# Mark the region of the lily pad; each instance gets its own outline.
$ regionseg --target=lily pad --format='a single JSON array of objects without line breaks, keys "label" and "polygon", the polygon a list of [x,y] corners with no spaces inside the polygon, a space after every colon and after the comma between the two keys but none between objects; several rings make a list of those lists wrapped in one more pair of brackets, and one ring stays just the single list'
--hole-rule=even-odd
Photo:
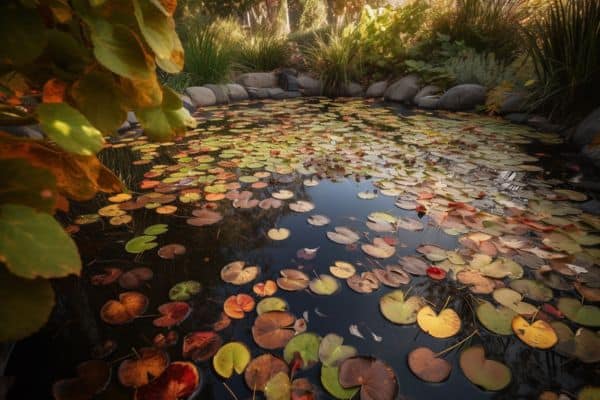
[{"label": "lily pad", "polygon": [[317,334],[306,332],[293,337],[286,345],[283,353],[285,361],[289,364],[296,358],[300,359],[302,369],[307,369],[319,361],[319,348],[321,339]]},{"label": "lily pad", "polygon": [[100,315],[103,321],[112,325],[121,325],[130,322],[144,313],[148,307],[149,301],[147,297],[140,293],[136,292],[124,292],[119,295],[119,300],[108,300],[103,306],[100,311]]},{"label": "lily pad", "polygon": [[192,359],[196,362],[202,362],[206,361],[215,355],[223,343],[222,339],[215,331],[198,331],[187,334],[183,340],[182,354],[184,358]]},{"label": "lily pad", "polygon": [[288,304],[284,299],[277,297],[267,297],[258,302],[256,309],[258,315],[264,314],[264,313],[272,311],[286,311],[288,308]]},{"label": "lily pad", "polygon": [[128,253],[137,254],[141,253],[148,250],[155,248],[158,244],[154,240],[158,237],[150,235],[142,235],[134,238],[130,240],[126,243],[125,249]]},{"label": "lily pad", "polygon": [[279,373],[283,373],[287,375],[289,371],[287,364],[279,358],[267,353],[254,358],[248,365],[244,373],[244,378],[247,386],[253,391],[264,391],[266,386],[270,379]]},{"label": "lily pad", "polygon": [[308,276],[303,272],[295,269],[284,269],[280,271],[281,277],[277,279],[277,285],[282,289],[288,291],[297,291],[306,289],[310,285],[310,280]]},{"label": "lily pad", "polygon": [[415,323],[417,320],[417,312],[426,305],[424,299],[418,296],[412,296],[406,299],[403,292],[400,290],[395,290],[381,297],[380,302],[380,309],[385,318],[396,324],[405,325]]},{"label": "lily pad", "polygon": [[221,347],[217,352],[213,358],[213,366],[216,372],[223,378],[230,378],[234,372],[238,374],[242,374],[249,363],[251,359],[250,351],[243,342],[230,342]]},{"label": "lily pad", "polygon": [[444,309],[438,314],[429,306],[425,306],[418,311],[417,318],[417,322],[420,328],[427,333],[436,338],[448,338],[457,334],[460,330],[461,326],[461,322],[460,318],[456,312],[449,308]]},{"label": "lily pad", "polygon": [[359,390],[359,387],[353,388],[349,388],[347,389],[341,386],[339,382],[339,367],[335,366],[331,366],[323,365],[321,369],[321,382],[326,391],[335,398],[341,400],[349,400],[353,398]]},{"label": "lily pad", "polygon": [[243,261],[235,261],[226,265],[222,268],[220,273],[221,279],[225,282],[230,283],[236,285],[242,285],[246,284],[250,282],[256,278],[260,272],[260,268],[257,266],[249,266]]},{"label": "lily pad", "polygon": [[296,318],[290,313],[282,311],[271,311],[262,314],[257,317],[252,328],[252,335],[255,342],[262,348],[271,350],[284,347],[295,334],[293,327]]},{"label": "lily pad", "polygon": [[381,361],[373,358],[363,357],[355,357],[347,359],[341,364],[339,374],[339,382],[342,387],[347,389],[360,386],[360,398],[367,400],[395,400],[398,390],[398,383],[394,372],[388,365]]},{"label": "lily pad", "polygon": [[332,275],[336,277],[336,278],[345,279],[349,278],[355,274],[356,268],[350,263],[342,261],[335,261],[334,265],[330,266],[329,269]]},{"label": "lily pad", "polygon": [[514,290],[520,293],[525,297],[529,298],[535,301],[543,302],[547,302],[553,298],[553,294],[552,289],[549,288],[542,283],[533,280],[525,279],[518,279],[510,282],[510,287]]},{"label": "lily pad", "polygon": [[583,305],[576,299],[563,297],[558,300],[558,308],[566,317],[572,321],[582,325],[596,328],[600,327],[600,308],[593,305]]},{"label": "lily pad", "polygon": [[339,244],[348,245],[357,242],[360,238],[358,234],[349,228],[345,227],[335,227],[333,232],[327,232],[327,237],[332,241]]},{"label": "lily pad", "polygon": [[316,278],[311,281],[309,285],[311,291],[316,294],[321,295],[331,295],[335,293],[339,290],[340,286],[338,280],[331,276],[326,274],[321,274]]},{"label": "lily pad", "polygon": [[324,366],[338,367],[345,359],[353,357],[357,354],[357,350],[353,346],[343,345],[344,338],[335,334],[331,333],[324,337],[321,341],[318,352],[320,361],[322,362]]},{"label": "lily pad", "polygon": [[518,313],[507,307],[503,306],[495,307],[490,302],[484,301],[476,308],[476,314],[480,322],[490,331],[500,335],[513,335],[512,324],[513,319]]},{"label": "lily pad", "polygon": [[484,350],[482,346],[473,346],[463,351],[460,356],[459,364],[466,377],[474,384],[486,390],[495,391],[503,390],[509,384],[512,378],[511,370],[504,364],[494,360],[486,359]]},{"label": "lily pad", "polygon": [[438,383],[446,380],[451,372],[452,366],[449,362],[435,355],[432,350],[426,347],[419,347],[408,354],[408,365],[410,370],[419,378],[424,381],[432,383]]},{"label": "lily pad", "polygon": [[531,324],[521,316],[517,314],[512,321],[512,328],[516,335],[525,343],[532,347],[542,349],[548,349],[554,346],[557,342],[558,338],[552,326],[545,321],[541,320],[537,320]]},{"label": "lily pad", "polygon": [[233,319],[241,319],[245,317],[245,313],[252,311],[255,307],[255,303],[254,299],[250,296],[242,293],[243,294],[233,295],[226,299],[223,305],[224,313],[229,317]]},{"label": "lily pad", "polygon": [[200,283],[196,281],[191,280],[189,281],[183,281],[178,283],[172,287],[169,291],[169,296],[170,300],[175,301],[186,301],[190,299],[201,291],[202,287]]}]

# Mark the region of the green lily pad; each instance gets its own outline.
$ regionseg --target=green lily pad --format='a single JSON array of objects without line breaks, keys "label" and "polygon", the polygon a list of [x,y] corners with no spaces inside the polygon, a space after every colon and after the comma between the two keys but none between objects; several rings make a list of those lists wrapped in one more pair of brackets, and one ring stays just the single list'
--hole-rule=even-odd
[{"label": "green lily pad", "polygon": [[338,280],[331,276],[326,274],[322,274],[317,278],[314,279],[310,282],[309,286],[312,292],[319,295],[331,295],[338,291],[340,286]]},{"label": "green lily pad", "polygon": [[289,364],[297,356],[302,360],[302,369],[307,369],[319,361],[319,348],[321,339],[317,334],[306,332],[293,337],[286,345],[283,353],[285,361]]},{"label": "green lily pad", "polygon": [[147,235],[142,235],[137,237],[133,238],[126,243],[125,249],[128,253],[137,254],[156,247],[159,244],[153,241],[158,237]]},{"label": "green lily pad", "polygon": [[238,342],[230,342],[221,347],[215,355],[213,359],[213,366],[216,372],[223,378],[230,378],[233,374],[234,370],[238,374],[242,374],[251,359],[251,355],[249,350],[244,343]]},{"label": "green lily pad", "polygon": [[494,360],[486,359],[484,350],[482,346],[474,346],[465,350],[461,353],[459,363],[462,370],[466,377],[474,384],[486,390],[494,391],[498,391],[506,387],[510,382],[512,378],[511,370],[504,364]]},{"label": "green lily pad", "polygon": [[167,232],[168,230],[168,225],[166,224],[156,224],[148,227],[144,230],[144,235],[154,236],[162,234]]},{"label": "green lily pad", "polygon": [[13,274],[27,279],[64,277],[73,274],[79,275],[81,268],[81,262],[76,245],[71,238],[51,215],[38,212],[32,208],[20,205],[5,204],[0,207],[0,259]]},{"label": "green lily pad", "polygon": [[288,305],[286,301],[280,298],[276,297],[268,297],[263,299],[257,304],[256,309],[258,315],[268,312],[273,311],[287,311]]},{"label": "green lily pad", "polygon": [[32,334],[39,330],[47,321],[54,306],[55,296],[49,281],[42,279],[25,279],[15,276],[4,269],[0,269],[0,320],[4,321],[0,326],[0,342],[16,341]]},{"label": "green lily pad", "polygon": [[201,292],[202,286],[199,282],[192,280],[180,282],[173,286],[169,291],[169,296],[170,300],[175,301],[187,301],[195,295]]},{"label": "green lily pad", "polygon": [[560,321],[553,321],[551,325],[558,337],[558,342],[554,348],[555,351],[568,357],[575,357],[584,363],[596,363],[600,361],[600,334],[585,328],[581,328],[575,333],[564,323]]},{"label": "green lily pad", "polygon": [[404,293],[400,290],[395,290],[381,297],[380,302],[380,310],[385,318],[396,324],[411,324],[416,322],[418,311],[426,305],[424,299],[418,296],[412,296],[407,299],[404,298]]},{"label": "green lily pad", "polygon": [[342,387],[339,382],[339,366],[331,366],[323,365],[321,369],[321,382],[323,386],[327,391],[331,395],[337,399],[342,400],[352,399],[356,394],[359,390],[359,387],[351,388],[347,389]]},{"label": "green lily pad", "polygon": [[493,278],[500,279],[507,277],[514,279],[518,279],[522,277],[524,273],[523,268],[518,264],[512,260],[505,258],[500,257],[493,262],[481,268],[481,273],[485,276]]},{"label": "green lily pad", "polygon": [[600,308],[592,305],[582,305],[576,298],[567,298],[563,297],[558,300],[557,306],[560,311],[565,314],[566,317],[572,321],[582,325],[596,328],[600,326]]},{"label": "green lily pad", "polygon": [[484,301],[477,307],[476,312],[478,319],[484,326],[486,328],[492,332],[502,335],[512,335],[513,331],[511,325],[513,318],[518,314],[510,308],[503,306],[495,307],[490,302]]},{"label": "green lily pad", "polygon": [[533,280],[525,279],[518,279],[510,282],[510,287],[520,293],[524,296],[531,299],[535,301],[546,302],[553,298],[553,291],[542,283]]},{"label": "green lily pad", "polygon": [[358,352],[353,346],[343,345],[344,338],[340,336],[332,333],[325,336],[320,343],[318,354],[320,359],[324,366],[338,367],[345,359],[355,356]]}]

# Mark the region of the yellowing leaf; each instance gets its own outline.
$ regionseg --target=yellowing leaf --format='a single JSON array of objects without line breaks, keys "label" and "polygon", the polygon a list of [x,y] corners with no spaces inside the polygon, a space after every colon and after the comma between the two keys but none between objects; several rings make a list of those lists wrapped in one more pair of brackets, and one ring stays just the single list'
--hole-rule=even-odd
[{"label": "yellowing leaf", "polygon": [[454,310],[447,308],[443,310],[438,314],[429,306],[425,306],[417,313],[417,323],[422,330],[437,338],[447,338],[453,336],[458,333],[461,327],[461,321],[459,316]]}]

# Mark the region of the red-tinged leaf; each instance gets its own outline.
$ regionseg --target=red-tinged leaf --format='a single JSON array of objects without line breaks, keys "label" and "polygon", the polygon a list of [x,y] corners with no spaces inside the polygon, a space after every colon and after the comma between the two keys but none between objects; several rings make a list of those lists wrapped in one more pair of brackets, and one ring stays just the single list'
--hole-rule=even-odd
[{"label": "red-tinged leaf", "polygon": [[202,362],[211,358],[219,349],[222,346],[223,342],[220,336],[215,331],[201,331],[189,333],[184,339],[182,353],[184,358],[188,358],[193,360],[196,362]]},{"label": "red-tinged leaf", "polygon": [[43,90],[42,101],[45,103],[61,103],[64,101],[67,85],[65,82],[55,78],[54,78],[47,81],[44,85]]},{"label": "red-tinged leaf", "polygon": [[96,274],[91,277],[91,283],[96,286],[103,286],[111,284],[117,280],[122,275],[122,270],[118,268],[114,268],[110,267],[104,269],[105,273]]},{"label": "red-tinged leaf", "polygon": [[159,327],[165,327],[169,328],[182,322],[189,316],[191,312],[191,308],[188,304],[184,302],[177,301],[163,304],[157,309],[162,316],[158,318],[153,321],[154,326]]},{"label": "red-tinged leaf", "polygon": [[437,280],[443,280],[446,276],[446,271],[440,268],[432,266],[433,267],[429,267],[426,271],[427,275],[432,279]]},{"label": "red-tinged leaf", "polygon": [[546,303],[542,305],[542,311],[546,312],[547,314],[551,315],[556,318],[560,319],[564,318],[564,314],[562,312],[552,305],[548,303]]},{"label": "red-tinged leaf", "polygon": [[302,369],[304,363],[302,357],[299,352],[295,352],[292,360],[290,363],[290,376],[294,376],[297,371]]},{"label": "red-tinged leaf", "polygon": [[156,379],[150,383],[137,389],[134,396],[134,400],[176,400],[189,397],[195,392],[200,382],[200,375],[195,365],[189,362],[174,362],[165,369],[163,373]]}]

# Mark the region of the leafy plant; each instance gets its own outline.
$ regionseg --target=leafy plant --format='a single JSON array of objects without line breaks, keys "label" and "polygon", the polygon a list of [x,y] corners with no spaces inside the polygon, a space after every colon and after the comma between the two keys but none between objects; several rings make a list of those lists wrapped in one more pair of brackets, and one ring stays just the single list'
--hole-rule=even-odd
[{"label": "leafy plant", "polygon": [[463,55],[450,58],[445,64],[446,71],[454,78],[455,83],[459,84],[470,83],[480,84],[490,88],[498,85],[504,82],[510,82],[519,85],[523,85],[531,76],[531,65],[528,59],[524,57],[519,58],[510,63],[503,62],[497,59],[494,53],[480,54],[471,50],[465,52]]},{"label": "leafy plant", "polygon": [[352,24],[341,30],[337,30],[330,33],[327,37],[319,36],[314,45],[306,50],[307,62],[311,71],[319,75],[323,85],[323,89],[326,94],[334,96],[339,95],[343,87],[352,80],[360,78],[362,68],[358,42],[355,35],[355,28]]},{"label": "leafy plant", "polygon": [[324,0],[304,0],[303,8],[299,23],[299,27],[300,31],[313,31],[327,25],[327,5]]},{"label": "leafy plant", "polygon": [[240,49],[236,56],[237,68],[242,71],[246,72],[259,71],[270,71],[287,64],[290,56],[290,50],[286,40],[270,33],[261,31],[253,35],[240,43]]},{"label": "leafy plant", "polygon": [[600,73],[600,2],[593,0],[553,0],[547,11],[535,20],[527,32],[530,54],[534,64],[539,85],[536,93],[539,99],[534,105],[550,111],[553,116],[582,116],[600,105],[600,81],[598,77]]},{"label": "leafy plant", "polygon": [[[149,137],[165,141],[196,124],[175,93],[159,84],[155,71],[157,66],[170,73],[177,73],[183,68],[183,49],[174,28],[173,13],[177,2],[169,1],[144,2],[135,0],[114,6],[113,2],[61,1],[4,1],[0,7],[0,30],[5,41],[0,50],[0,125],[39,124],[48,139],[36,141],[0,133],[0,163],[3,169],[0,201],[0,274],[4,275],[0,316],[6,322],[0,329],[0,341],[16,340],[37,331],[49,317],[55,299],[48,279],[80,274],[81,262],[75,243],[53,216],[56,210],[68,210],[68,200],[89,200],[99,192],[116,192],[124,189],[119,180],[95,156],[104,145],[104,135],[112,134],[125,119],[128,110],[134,110]],[[14,289],[5,290],[7,284]]]}]

